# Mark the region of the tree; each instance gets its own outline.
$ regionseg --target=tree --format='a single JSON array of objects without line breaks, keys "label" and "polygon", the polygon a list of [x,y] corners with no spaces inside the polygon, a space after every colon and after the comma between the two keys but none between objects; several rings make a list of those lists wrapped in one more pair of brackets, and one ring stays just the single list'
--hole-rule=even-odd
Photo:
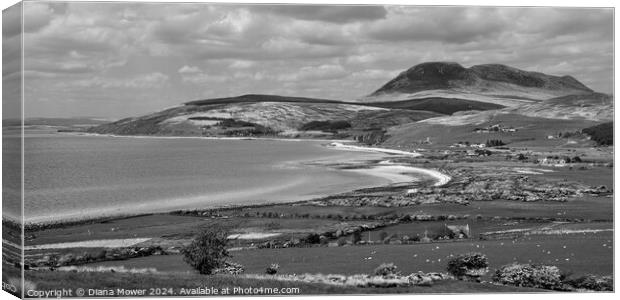
[{"label": "tree", "polygon": [[199,271],[200,274],[212,274],[213,270],[224,265],[225,258],[230,256],[226,249],[228,233],[224,230],[218,227],[214,228],[210,228],[201,232],[192,242],[191,244],[181,250],[181,252],[184,256],[184,261],[191,265],[194,268]]},{"label": "tree", "polygon": [[471,278],[476,280],[487,271],[488,263],[488,259],[484,254],[478,253],[468,253],[459,255],[449,261],[447,269],[449,273],[460,279],[467,278]]},{"label": "tree", "polygon": [[491,147],[502,146],[506,144],[501,140],[498,140],[492,139],[491,140],[487,140],[485,144],[486,144],[486,147]]},{"label": "tree", "polygon": [[590,136],[592,140],[594,140],[599,145],[604,145],[606,146],[613,145],[613,122],[608,122],[601,124],[583,129],[582,132]]}]

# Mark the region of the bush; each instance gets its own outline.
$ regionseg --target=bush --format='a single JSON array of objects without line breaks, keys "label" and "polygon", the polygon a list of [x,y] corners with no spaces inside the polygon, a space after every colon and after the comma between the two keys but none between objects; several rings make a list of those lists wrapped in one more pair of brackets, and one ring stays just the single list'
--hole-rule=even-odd
[{"label": "bush", "polygon": [[483,254],[479,253],[468,253],[459,255],[449,260],[448,263],[447,271],[454,276],[458,278],[462,278],[466,276],[473,277],[478,277],[486,273],[488,265],[488,261],[487,257]]},{"label": "bush", "polygon": [[396,270],[398,269],[396,265],[392,263],[384,263],[379,266],[373,271],[373,274],[377,276],[386,276],[397,275],[400,273]]},{"label": "bush", "polygon": [[496,271],[493,277],[493,281],[509,285],[557,290],[563,290],[562,277],[560,271],[557,267],[553,266],[539,265],[521,264],[513,263],[515,264],[505,265]]},{"label": "bush", "polygon": [[279,268],[279,264],[273,263],[268,267],[266,269],[266,274],[270,275],[274,275],[278,272]]},{"label": "bush", "polygon": [[599,145],[613,145],[613,122],[609,122],[583,129],[582,132],[591,136],[591,139],[595,141]]},{"label": "bush", "polygon": [[194,268],[199,271],[200,274],[212,274],[214,269],[224,266],[226,257],[229,257],[226,247],[228,234],[225,230],[215,227],[217,228],[208,229],[202,232],[193,240],[191,244],[181,250],[181,252],[184,256],[184,261],[191,265]]},{"label": "bush", "polygon": [[613,291],[613,276],[598,276],[589,274],[591,275],[586,275],[576,278],[566,280],[563,282],[575,288],[580,289],[585,289],[597,291]]},{"label": "bush", "polygon": [[488,147],[491,147],[502,146],[506,144],[501,140],[498,140],[490,139],[492,140],[487,140],[485,144],[487,148]]},{"label": "bush", "polygon": [[362,240],[362,236],[361,231],[354,231],[352,235],[352,244],[356,244],[360,242]]},{"label": "bush", "polygon": [[311,244],[316,244],[320,243],[320,235],[316,233],[309,233],[304,239],[306,243]]},{"label": "bush", "polygon": [[455,233],[451,230],[445,225],[437,225],[436,227],[432,228],[428,231],[429,237],[434,240],[443,239],[453,239],[456,237]]}]

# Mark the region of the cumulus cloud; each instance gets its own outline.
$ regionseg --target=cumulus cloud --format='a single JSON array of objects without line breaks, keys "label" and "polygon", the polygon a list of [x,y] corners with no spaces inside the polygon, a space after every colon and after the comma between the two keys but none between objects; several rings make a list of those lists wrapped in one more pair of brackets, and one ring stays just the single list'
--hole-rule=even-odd
[{"label": "cumulus cloud", "polygon": [[96,77],[77,80],[65,85],[70,87],[73,85],[79,87],[85,87],[90,88],[95,87],[106,88],[149,88],[156,87],[167,81],[169,77],[167,75],[157,72],[139,75],[128,78],[102,77]]},{"label": "cumulus cloud", "polygon": [[[485,63],[501,63],[523,69],[559,75],[571,75],[599,92],[611,92],[613,72],[613,9],[473,7],[270,5],[219,5],[200,3],[91,2],[43,3],[27,2],[24,13],[28,20],[24,29],[26,94],[34,104],[29,115],[66,114],[75,112],[53,109],[65,99],[76,99],[86,104],[105,103],[107,118],[135,115],[195,99],[207,97],[225,97],[249,93],[268,93],[352,100],[368,94],[405,69],[425,61],[455,61],[467,66]],[[23,29],[3,26],[5,55],[20,54],[11,39],[18,41]],[[20,18],[6,14],[4,20]],[[48,99],[43,103],[37,103],[37,99]]]},{"label": "cumulus cloud", "polygon": [[189,66],[185,65],[179,69],[178,72],[178,73],[183,74],[201,73],[201,69],[199,67],[193,66]]},{"label": "cumulus cloud", "polygon": [[316,5],[260,5],[251,7],[254,11],[271,13],[290,17],[303,20],[320,21],[335,23],[347,23],[351,22],[375,20],[385,18],[387,13],[386,9],[382,6],[366,6]]},{"label": "cumulus cloud", "polygon": [[24,32],[33,32],[38,30],[44,27],[50,23],[55,10],[46,3],[28,2],[24,3],[26,7],[24,10]]},{"label": "cumulus cloud", "polygon": [[278,76],[278,80],[285,81],[297,81],[320,80],[328,80],[340,78],[344,77],[348,74],[346,70],[340,65],[322,65],[318,66],[312,66],[304,67],[287,74],[283,74]]}]

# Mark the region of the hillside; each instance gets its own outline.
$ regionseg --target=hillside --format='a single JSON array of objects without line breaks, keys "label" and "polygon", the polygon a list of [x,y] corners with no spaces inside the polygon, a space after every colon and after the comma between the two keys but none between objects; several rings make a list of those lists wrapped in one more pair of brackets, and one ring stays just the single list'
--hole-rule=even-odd
[{"label": "hillside", "polygon": [[492,103],[478,101],[458,99],[456,98],[447,98],[432,97],[428,98],[424,98],[398,101],[374,102],[364,103],[367,105],[386,108],[398,109],[421,110],[430,111],[442,114],[450,115],[460,111],[468,111],[472,110],[479,111],[483,111],[504,108],[504,106]]},{"label": "hillside", "polygon": [[[538,117],[533,117],[502,111],[491,111],[486,112],[428,119],[418,122],[401,125],[390,128],[386,133],[389,137],[383,144],[394,146],[401,145],[416,145],[423,148],[432,147],[438,147],[442,148],[460,142],[468,142],[472,144],[479,144],[489,140],[500,140],[512,147],[529,146],[560,146],[569,144],[578,145],[592,145],[585,136],[577,135],[567,138],[555,138],[561,133],[569,133],[578,132],[582,129],[596,124],[595,121],[580,119],[575,120],[559,119],[550,119]],[[497,131],[491,130],[494,126],[501,129]]]},{"label": "hillside", "polygon": [[274,95],[258,94],[247,94],[244,95],[233,97],[216,98],[201,100],[197,100],[184,103],[186,105],[193,105],[197,106],[208,105],[220,104],[243,103],[273,102],[286,103],[346,103],[341,101],[325,99],[316,98],[298,97]]},{"label": "hillside", "polygon": [[539,117],[553,119],[583,119],[595,121],[612,121],[614,116],[613,113],[613,99],[610,95],[599,93],[589,93],[585,94],[571,95],[549,99],[538,103],[528,104],[517,107],[505,109],[506,111],[532,117]]},{"label": "hillside", "polygon": [[[160,112],[92,127],[87,131],[95,133],[125,135],[210,136],[267,136],[339,138],[351,138],[370,144],[384,143],[399,146],[419,144],[424,141],[446,146],[467,138],[476,143],[491,139],[500,139],[511,144],[534,140],[546,144],[561,144],[562,141],[551,141],[547,138],[563,132],[574,132],[601,122],[613,120],[613,96],[594,92],[571,76],[556,76],[522,70],[498,64],[478,65],[466,68],[456,63],[430,62],[417,65],[405,71],[359,102],[288,96],[254,94],[192,101]],[[488,132],[484,134],[476,132],[495,125],[511,128],[510,132]]]},{"label": "hillside", "polygon": [[441,98],[455,98],[459,99],[486,102],[506,106],[513,106],[525,103],[530,103],[573,94],[591,93],[593,91],[571,76],[556,76],[535,72],[526,71],[499,64],[492,64],[478,65],[466,68],[457,63],[445,62],[429,62],[419,64],[401,73],[361,101],[366,102],[397,101],[428,98],[432,97]]},{"label": "hillside", "polygon": [[[214,136],[259,136],[264,135],[295,136],[299,135],[320,136],[339,134],[343,137],[349,136],[351,132],[381,129],[391,126],[413,122],[428,118],[441,116],[441,114],[425,111],[386,108],[347,102],[341,102],[330,100],[263,95],[245,95],[245,96],[194,101],[156,113],[134,118],[129,118],[91,128],[87,131],[94,133],[124,135]],[[353,125],[341,130],[330,130],[315,132],[306,131],[304,125],[316,121],[346,121]],[[359,120],[372,120],[372,122],[363,122]],[[372,124],[371,129],[367,124]]]}]

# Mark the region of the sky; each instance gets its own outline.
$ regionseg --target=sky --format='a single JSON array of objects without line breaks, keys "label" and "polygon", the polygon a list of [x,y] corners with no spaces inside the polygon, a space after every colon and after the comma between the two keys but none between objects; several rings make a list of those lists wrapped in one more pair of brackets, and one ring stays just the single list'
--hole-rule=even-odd
[{"label": "sky", "polygon": [[[27,117],[60,117],[83,116],[114,118],[142,115],[193,100],[256,93],[348,100],[355,100],[369,94],[403,71],[422,62],[433,61],[457,62],[466,67],[478,64],[499,63],[526,70],[556,75],[571,75],[596,91],[609,93],[613,91],[613,9],[488,7],[356,6],[249,5],[186,3],[136,3],[24,2],[24,29],[17,26],[20,16],[7,9],[3,19],[3,85],[10,86],[19,81],[19,41],[23,36],[25,113]],[[19,97],[10,88],[3,92],[3,98]]]}]

